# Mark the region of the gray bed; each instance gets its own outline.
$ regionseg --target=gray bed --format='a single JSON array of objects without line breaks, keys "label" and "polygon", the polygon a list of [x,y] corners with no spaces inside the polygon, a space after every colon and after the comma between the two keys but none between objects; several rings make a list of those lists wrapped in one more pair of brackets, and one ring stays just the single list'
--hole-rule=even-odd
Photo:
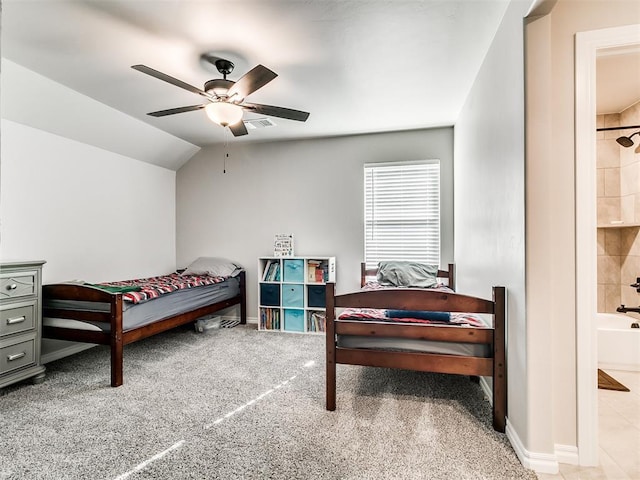
[{"label": "gray bed", "polygon": [[[230,277],[223,282],[190,289],[179,290],[142,303],[123,302],[123,330],[128,330],[144,326],[162,319],[238,296],[240,292],[240,277]],[[109,312],[110,304],[105,302],[96,302],[77,300],[65,300],[45,298],[44,305],[46,309],[56,309],[95,312]],[[109,331],[111,327],[110,323],[88,320],[78,320],[44,316],[43,321],[43,326],[77,329],[95,331]]]},{"label": "gray bed", "polygon": [[126,294],[104,290],[104,284],[98,286],[73,283],[52,284],[43,286],[43,338],[98,344],[111,346],[111,386],[116,387],[123,384],[123,346],[185,324],[236,305],[240,307],[240,323],[246,324],[246,274],[243,269],[231,276],[217,279],[214,283],[179,289],[139,303],[131,303],[124,300]]}]

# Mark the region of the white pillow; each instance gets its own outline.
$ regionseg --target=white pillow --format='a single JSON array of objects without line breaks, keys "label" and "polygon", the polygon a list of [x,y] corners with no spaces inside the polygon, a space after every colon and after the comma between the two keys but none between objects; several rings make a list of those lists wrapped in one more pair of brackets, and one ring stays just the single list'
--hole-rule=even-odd
[{"label": "white pillow", "polygon": [[240,271],[242,267],[227,259],[218,257],[200,257],[190,264],[182,274],[185,275],[208,275],[225,277],[232,276]]},{"label": "white pillow", "polygon": [[390,261],[386,262],[379,262],[377,276],[378,282],[382,285],[400,287],[432,288],[437,286],[437,279],[438,265],[434,265],[407,261]]}]

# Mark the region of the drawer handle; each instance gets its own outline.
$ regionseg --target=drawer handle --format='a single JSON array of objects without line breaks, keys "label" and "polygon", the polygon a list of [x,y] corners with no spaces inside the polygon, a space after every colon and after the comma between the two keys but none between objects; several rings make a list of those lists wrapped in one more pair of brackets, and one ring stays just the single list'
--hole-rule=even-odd
[{"label": "drawer handle", "polygon": [[8,286],[7,284],[6,289],[11,291],[13,290],[16,290],[17,288],[17,284],[15,283],[9,285]]},{"label": "drawer handle", "polygon": [[20,323],[25,321],[26,319],[25,315],[20,317],[8,318],[6,321],[7,325],[10,325]]},{"label": "drawer handle", "polygon": [[21,352],[21,353],[10,355],[7,356],[7,359],[9,362],[17,360],[24,357],[26,354],[26,352]]}]

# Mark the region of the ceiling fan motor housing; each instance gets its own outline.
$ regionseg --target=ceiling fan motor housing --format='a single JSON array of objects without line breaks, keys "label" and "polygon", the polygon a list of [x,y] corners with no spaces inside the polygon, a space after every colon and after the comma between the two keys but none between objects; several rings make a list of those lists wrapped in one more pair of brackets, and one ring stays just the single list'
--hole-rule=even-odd
[{"label": "ceiling fan motor housing", "polygon": [[216,96],[226,96],[228,91],[235,82],[230,80],[222,79],[215,79],[207,81],[204,85],[204,91],[214,94]]}]

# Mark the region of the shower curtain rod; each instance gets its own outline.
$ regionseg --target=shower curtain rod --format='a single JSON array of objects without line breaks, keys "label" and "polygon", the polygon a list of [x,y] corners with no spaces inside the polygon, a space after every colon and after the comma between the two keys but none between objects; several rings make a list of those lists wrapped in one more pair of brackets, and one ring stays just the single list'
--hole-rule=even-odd
[{"label": "shower curtain rod", "polygon": [[635,128],[640,128],[640,125],[636,125],[634,126],[624,126],[614,127],[598,128],[595,130],[600,131],[618,130]]}]

